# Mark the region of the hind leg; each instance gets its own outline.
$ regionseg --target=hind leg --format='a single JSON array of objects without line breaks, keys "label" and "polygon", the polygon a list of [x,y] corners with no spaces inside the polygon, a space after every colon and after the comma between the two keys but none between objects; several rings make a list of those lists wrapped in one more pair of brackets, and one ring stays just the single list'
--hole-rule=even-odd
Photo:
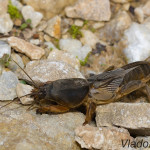
[{"label": "hind leg", "polygon": [[91,102],[87,104],[86,109],[86,115],[85,122],[82,124],[84,125],[88,124],[92,119],[92,117],[95,112],[96,108],[96,104],[92,102]]},{"label": "hind leg", "polygon": [[49,106],[41,107],[36,110],[37,115],[38,114],[51,113],[63,113],[69,111],[70,108],[64,106],[58,105],[51,105]]},{"label": "hind leg", "polygon": [[139,80],[134,80],[136,81],[132,81],[127,84],[123,86],[119,89],[119,94],[121,94],[121,97],[126,95],[134,91],[139,89],[140,88],[145,87],[146,84],[142,82]]},{"label": "hind leg", "polygon": [[145,89],[146,87],[146,92],[148,99],[149,103],[150,101],[150,88],[146,83]]}]

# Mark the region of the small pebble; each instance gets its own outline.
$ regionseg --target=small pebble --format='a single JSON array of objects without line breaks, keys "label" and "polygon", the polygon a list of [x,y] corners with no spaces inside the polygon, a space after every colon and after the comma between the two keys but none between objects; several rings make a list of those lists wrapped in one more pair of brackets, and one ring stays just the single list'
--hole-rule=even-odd
[{"label": "small pebble", "polygon": [[74,23],[77,27],[78,26],[82,27],[83,25],[83,21],[78,19],[77,20],[76,19]]},{"label": "small pebble", "polygon": [[44,31],[49,35],[58,39],[60,38],[61,34],[61,17],[60,16],[56,16],[54,17],[47,22],[48,25],[47,26],[45,30]]},{"label": "small pebble", "polygon": [[11,31],[13,27],[13,23],[11,19],[9,14],[7,13],[0,16],[0,33],[5,34],[6,34]]},{"label": "small pebble", "polygon": [[25,20],[30,19],[31,19],[31,26],[34,28],[38,25],[43,17],[43,14],[40,13],[35,11],[34,10],[31,6],[23,6],[22,10],[22,14]]},{"label": "small pebble", "polygon": [[[30,94],[33,89],[33,87],[29,85],[21,84],[23,83],[18,83],[16,89],[17,96],[19,97],[22,104],[33,104],[31,103],[35,100],[29,96],[23,97],[22,96],[29,94]],[[20,98],[21,97],[23,98]]]},{"label": "small pebble", "polygon": [[82,46],[81,42],[79,40],[73,39],[62,39],[59,41],[59,45],[61,50],[65,50],[70,53],[76,57],[80,58],[79,59],[84,61],[85,57],[89,54],[88,53],[92,51],[92,48],[88,45],[86,45]]},{"label": "small pebble", "polygon": [[16,37],[9,37],[8,40],[8,42],[10,45],[12,47],[17,51],[25,54],[32,59],[40,59],[45,53],[44,49],[43,49],[40,47],[34,45],[26,41]]}]

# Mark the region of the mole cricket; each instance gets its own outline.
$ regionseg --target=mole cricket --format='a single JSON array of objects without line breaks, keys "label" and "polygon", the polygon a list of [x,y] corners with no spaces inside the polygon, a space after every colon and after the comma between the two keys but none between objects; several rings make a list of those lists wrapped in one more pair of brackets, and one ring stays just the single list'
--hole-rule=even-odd
[{"label": "mole cricket", "polygon": [[[91,120],[94,113],[95,113],[96,107],[98,105],[106,104],[117,101],[124,96],[130,94],[130,93],[143,87],[146,89],[147,97],[150,102],[150,88],[147,83],[150,79],[150,63],[146,61],[139,61],[125,65],[119,68],[115,69],[111,68],[100,74],[92,76],[86,79],[79,78],[59,79],[54,81],[43,83],[39,84],[41,85],[37,85],[23,69],[13,60],[24,72],[28,76],[32,82],[34,88],[29,95],[34,98],[34,103],[38,104],[39,108],[35,111],[40,114],[47,113],[63,113],[67,112],[72,109],[76,108],[82,105],[86,105],[86,116],[84,124],[88,124]],[[43,100],[54,103],[47,106],[40,106],[40,102]]]}]

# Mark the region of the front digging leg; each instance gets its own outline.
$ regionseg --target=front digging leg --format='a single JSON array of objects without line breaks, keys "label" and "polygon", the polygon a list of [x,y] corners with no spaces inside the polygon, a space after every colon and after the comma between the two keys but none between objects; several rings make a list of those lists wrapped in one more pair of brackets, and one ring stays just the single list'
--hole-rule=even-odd
[{"label": "front digging leg", "polygon": [[64,106],[58,105],[49,105],[51,106],[46,106],[38,108],[36,111],[37,114],[41,114],[50,113],[63,113],[69,111],[70,108]]}]

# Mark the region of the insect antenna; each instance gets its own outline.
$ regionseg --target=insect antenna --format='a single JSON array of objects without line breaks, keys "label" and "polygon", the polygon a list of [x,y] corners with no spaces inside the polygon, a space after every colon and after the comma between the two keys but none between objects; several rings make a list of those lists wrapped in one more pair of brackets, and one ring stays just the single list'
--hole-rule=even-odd
[{"label": "insect antenna", "polygon": [[23,96],[14,98],[12,101],[0,107],[0,109],[1,109],[6,106],[7,106],[17,100],[19,100],[19,99],[24,97],[27,96],[31,95],[32,93],[28,94],[27,94]]},{"label": "insect antenna", "polygon": [[[18,99],[22,98],[26,96],[38,94],[36,93],[29,93],[31,94],[27,94],[23,96],[19,97],[17,97],[12,100],[10,100],[12,101],[8,100],[9,101],[11,102],[9,102],[6,104],[0,107],[0,109],[1,109],[9,105],[17,100],[20,100]],[[13,57],[10,57],[11,60],[15,62],[18,67],[27,75],[36,88],[40,88],[39,87],[32,79],[24,70],[24,69],[20,67],[20,66],[16,61],[11,58]],[[1,99],[0,101],[2,101]]]},{"label": "insect antenna", "polygon": [[27,75],[37,89],[38,87],[38,86],[32,79],[25,71],[22,67],[21,69],[21,67],[16,61],[11,58],[13,57],[10,57],[11,59],[12,60],[16,63],[19,68]]}]

